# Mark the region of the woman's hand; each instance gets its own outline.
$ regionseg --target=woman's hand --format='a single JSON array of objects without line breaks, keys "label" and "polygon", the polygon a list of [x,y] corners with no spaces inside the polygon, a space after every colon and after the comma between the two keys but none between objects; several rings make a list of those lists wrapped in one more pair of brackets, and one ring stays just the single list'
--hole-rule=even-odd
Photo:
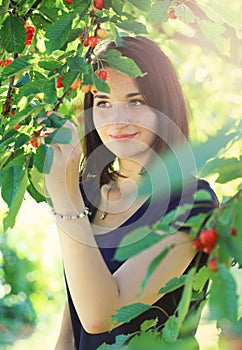
[{"label": "woman's hand", "polygon": [[72,122],[68,120],[61,128],[68,128],[71,132],[71,140],[69,144],[54,143],[50,146],[53,150],[54,155],[53,162],[51,166],[50,174],[45,174],[45,185],[48,193],[55,208],[61,203],[65,203],[69,205],[73,202],[79,193],[79,172],[80,160],[82,149],[76,127]]}]

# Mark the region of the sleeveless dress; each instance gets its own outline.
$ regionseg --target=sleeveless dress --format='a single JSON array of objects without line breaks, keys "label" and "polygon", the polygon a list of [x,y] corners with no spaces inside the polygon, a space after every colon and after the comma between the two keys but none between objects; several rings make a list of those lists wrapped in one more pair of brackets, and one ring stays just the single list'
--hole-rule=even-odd
[{"label": "sleeveless dress", "polygon": [[[111,273],[113,273],[125,262],[115,261],[114,256],[115,252],[122,238],[136,228],[146,225],[151,225],[157,222],[163,216],[178,207],[181,202],[181,193],[176,193],[170,197],[168,201],[152,202],[148,199],[129,219],[116,229],[104,234],[100,234],[95,236],[96,241],[105,262]],[[160,330],[167,319],[165,314],[156,308],[149,310],[127,323],[123,324],[109,332],[97,334],[90,334],[85,331],[81,324],[72,301],[67,282],[66,281],[67,294],[76,350],[96,350],[102,343],[111,344],[115,342],[115,337],[120,334],[129,334],[138,331],[142,322],[148,319],[153,319],[158,317],[158,323],[155,327],[160,326]],[[195,202],[196,205],[190,210],[189,215],[184,217],[184,224],[177,228],[184,232],[189,232],[189,227],[186,227],[185,220],[200,213],[206,213],[211,211],[219,205],[215,194],[207,182],[199,179],[196,183],[196,191],[202,189],[210,193],[211,199],[204,201]],[[182,294],[183,288],[180,288],[172,292],[166,294],[157,301],[154,305],[158,306],[165,311],[169,315],[174,314]],[[95,193],[96,186],[90,180],[90,186],[85,187],[85,191],[81,188],[84,200],[87,207],[91,206],[89,197],[88,199],[85,193]],[[194,186],[192,190],[187,189],[186,194],[182,193],[183,200],[183,204],[194,203]],[[207,255],[203,253],[199,268],[206,264]],[[196,256],[188,267],[185,273],[195,264]]]}]

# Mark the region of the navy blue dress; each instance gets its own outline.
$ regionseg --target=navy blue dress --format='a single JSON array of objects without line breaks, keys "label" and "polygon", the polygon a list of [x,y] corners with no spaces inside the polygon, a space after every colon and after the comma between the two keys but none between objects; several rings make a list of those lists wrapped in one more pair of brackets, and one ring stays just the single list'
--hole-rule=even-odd
[{"label": "navy blue dress", "polygon": [[[167,321],[167,316],[159,310],[164,309],[168,315],[174,314],[182,294],[182,287],[170,293],[167,293],[154,304],[161,308],[153,308],[145,312],[128,323],[121,325],[110,332],[106,332],[98,334],[90,334],[85,331],[80,322],[74,306],[72,300],[67,283],[67,294],[76,350],[96,350],[102,343],[111,344],[115,342],[115,337],[120,334],[126,334],[138,331],[142,322],[148,319],[153,319],[157,317],[159,320],[157,325],[162,329],[163,324]],[[151,225],[157,222],[163,216],[180,205],[181,201],[181,192],[171,196],[168,201],[161,202],[147,200],[127,221],[118,228],[105,234],[96,235],[96,241],[105,262],[111,273],[114,273],[124,262],[117,261],[113,258],[118,245],[123,237],[134,229],[146,225]],[[206,181],[198,180],[196,183],[196,190],[202,189],[207,191],[211,196],[211,200],[199,201],[199,205],[194,206],[188,215],[184,217],[184,223],[179,229],[188,233],[189,229],[185,224],[185,220],[199,213],[212,211],[218,204],[216,196]],[[188,190],[182,194],[183,199],[183,203],[194,203],[194,185],[192,190]],[[90,201],[86,196],[87,188],[85,186],[85,191],[82,191],[86,206],[91,206]],[[206,262],[207,255],[203,253],[203,257],[200,261],[200,266],[203,266]],[[96,187],[92,183],[88,190],[94,194]],[[189,266],[186,272],[194,265],[196,256]]]}]

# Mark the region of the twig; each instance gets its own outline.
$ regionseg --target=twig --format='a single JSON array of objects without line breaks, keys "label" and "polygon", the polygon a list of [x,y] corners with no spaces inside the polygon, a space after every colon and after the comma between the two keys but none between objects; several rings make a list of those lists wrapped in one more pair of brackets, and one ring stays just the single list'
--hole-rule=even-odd
[{"label": "twig", "polygon": [[53,110],[54,111],[56,112],[56,110],[57,112],[64,99],[69,93],[70,92],[70,88],[66,91],[65,91],[63,95],[59,98],[58,97],[58,101],[55,106]]},{"label": "twig", "polygon": [[28,18],[38,6],[42,1],[43,0],[36,0],[36,1],[23,17],[25,21],[28,19]]}]

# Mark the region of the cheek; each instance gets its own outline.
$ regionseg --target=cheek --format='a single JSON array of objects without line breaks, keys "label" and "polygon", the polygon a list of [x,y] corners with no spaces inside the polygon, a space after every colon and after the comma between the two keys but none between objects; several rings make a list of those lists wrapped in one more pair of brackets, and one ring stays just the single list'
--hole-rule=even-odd
[{"label": "cheek", "polygon": [[153,137],[155,136],[158,130],[159,123],[157,115],[152,111],[150,109],[146,109],[139,114],[136,120],[136,123],[146,131],[147,135],[149,134],[149,133],[153,135]]},{"label": "cheek", "polygon": [[108,138],[107,137],[106,128],[104,127],[96,127],[96,130],[101,140],[104,144],[106,143]]},{"label": "cheek", "polygon": [[96,129],[104,129],[106,125],[107,126],[110,125],[111,121],[112,112],[106,110],[104,111],[96,111],[94,108],[93,115],[93,122]]}]

